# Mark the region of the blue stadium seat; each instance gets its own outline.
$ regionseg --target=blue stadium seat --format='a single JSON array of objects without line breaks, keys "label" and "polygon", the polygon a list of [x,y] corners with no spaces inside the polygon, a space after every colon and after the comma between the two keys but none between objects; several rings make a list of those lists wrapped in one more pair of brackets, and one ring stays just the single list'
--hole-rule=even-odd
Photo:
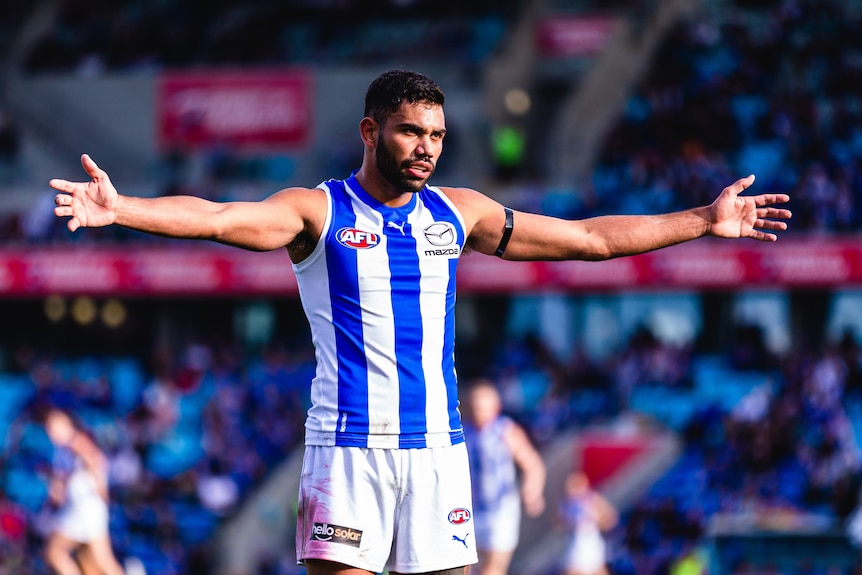
[{"label": "blue stadium seat", "polygon": [[199,461],[203,454],[199,436],[193,433],[175,431],[169,435],[150,449],[146,461],[147,468],[159,477],[166,478],[174,477],[179,474],[192,468]]},{"label": "blue stadium seat", "polygon": [[31,469],[14,467],[6,470],[5,477],[5,491],[9,499],[17,503],[29,511],[35,513],[42,507],[47,497],[47,487],[44,481],[35,473]]},{"label": "blue stadium seat", "polygon": [[7,438],[9,428],[12,423],[19,413],[22,406],[32,397],[35,392],[35,387],[28,377],[5,374],[0,374],[0,437]]},{"label": "blue stadium seat", "polygon": [[134,408],[139,402],[145,380],[144,371],[139,361],[133,358],[116,358],[109,364],[108,375],[111,384],[115,408],[120,414],[126,414]]}]

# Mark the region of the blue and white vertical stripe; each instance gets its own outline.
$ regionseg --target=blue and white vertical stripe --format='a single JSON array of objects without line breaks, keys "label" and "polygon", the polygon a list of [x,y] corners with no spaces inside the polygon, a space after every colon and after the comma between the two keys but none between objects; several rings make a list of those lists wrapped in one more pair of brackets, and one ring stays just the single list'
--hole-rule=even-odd
[{"label": "blue and white vertical stripe", "polygon": [[463,218],[448,198],[437,189],[427,187],[415,194],[405,206],[392,209],[374,200],[353,177],[346,180],[331,180],[319,185],[328,196],[328,213],[321,239],[310,257],[294,266],[305,311],[309,320],[317,358],[317,371],[311,390],[312,403],[306,423],[306,444],[391,448],[417,448],[450,445],[464,441],[458,408],[454,350],[455,277],[458,258],[466,240]]}]

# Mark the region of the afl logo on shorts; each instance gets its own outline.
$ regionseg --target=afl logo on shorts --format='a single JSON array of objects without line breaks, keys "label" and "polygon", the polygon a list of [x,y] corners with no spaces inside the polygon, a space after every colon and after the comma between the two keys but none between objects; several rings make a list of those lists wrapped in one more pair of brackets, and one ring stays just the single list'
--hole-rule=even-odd
[{"label": "afl logo on shorts", "polygon": [[336,238],[339,243],[346,247],[354,249],[366,249],[374,247],[379,244],[380,238],[378,234],[353,228],[346,227],[339,229],[336,233]]},{"label": "afl logo on shorts", "polygon": [[451,524],[458,525],[463,524],[470,521],[471,515],[471,511],[465,508],[456,508],[449,512],[448,516],[448,520]]}]

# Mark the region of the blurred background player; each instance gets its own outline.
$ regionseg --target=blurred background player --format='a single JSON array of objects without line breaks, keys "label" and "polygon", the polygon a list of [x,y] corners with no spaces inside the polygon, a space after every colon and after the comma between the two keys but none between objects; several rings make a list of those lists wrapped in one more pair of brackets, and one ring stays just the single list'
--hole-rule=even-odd
[{"label": "blurred background player", "polygon": [[[502,412],[502,402],[499,392],[490,380],[479,378],[468,387],[465,400],[465,436],[470,459],[476,544],[480,563],[470,572],[482,575],[502,575],[506,573],[518,543],[522,505],[528,516],[538,516],[545,508],[544,491],[546,476],[544,463],[522,427]],[[521,478],[519,490],[518,471]]]},{"label": "blurred background player", "polygon": [[55,471],[49,489],[50,497],[58,506],[55,522],[46,542],[44,556],[49,566],[59,575],[88,575],[92,574],[123,575],[124,571],[113,554],[108,529],[108,501],[107,460],[96,444],[73,420],[70,415],[60,409],[50,408],[46,413],[44,423],[48,437],[57,448]]},{"label": "blurred background player", "polygon": [[617,524],[618,514],[614,506],[597,491],[592,488],[589,478],[583,471],[575,470],[567,477],[565,485],[565,500],[560,511],[562,524],[570,531],[570,540],[565,559],[565,575],[608,575],[604,532],[610,530]]}]

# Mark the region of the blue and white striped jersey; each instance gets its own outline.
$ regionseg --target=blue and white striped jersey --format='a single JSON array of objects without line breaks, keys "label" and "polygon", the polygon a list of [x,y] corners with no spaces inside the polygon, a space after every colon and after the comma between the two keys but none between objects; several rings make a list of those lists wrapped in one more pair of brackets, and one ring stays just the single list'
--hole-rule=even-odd
[{"label": "blue and white striped jersey", "polygon": [[455,269],[466,239],[464,222],[458,210],[439,189],[426,186],[404,206],[392,209],[373,199],[352,176],[346,180],[330,180],[319,185],[328,195],[328,214],[319,242],[309,258],[294,266],[303,305],[310,323],[317,364],[306,425],[306,444],[388,448],[419,448],[449,445],[463,442],[454,359]]}]

